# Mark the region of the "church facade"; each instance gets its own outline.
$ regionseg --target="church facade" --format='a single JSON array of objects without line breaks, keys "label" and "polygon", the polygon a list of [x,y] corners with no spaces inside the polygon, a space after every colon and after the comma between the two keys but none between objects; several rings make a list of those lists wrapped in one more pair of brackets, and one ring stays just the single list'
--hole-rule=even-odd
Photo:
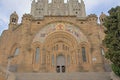
[{"label": "church facade", "polygon": [[28,73],[26,72],[39,73],[60,73],[81,72],[104,72],[106,71],[105,64],[108,64],[107,63],[104,57],[104,52],[106,49],[103,44],[102,41],[105,37],[104,30],[105,29],[103,25],[102,25],[106,15],[102,13],[100,17],[99,16],[100,24],[98,24],[98,18],[95,14],[91,14],[87,16],[86,17],[85,5],[83,0],[80,2],[77,0],[70,0],[66,2],[68,3],[64,3],[64,0],[54,0],[50,3],[48,3],[48,0],[39,0],[37,1],[33,0],[32,2],[31,9],[31,13],[29,14],[25,14],[23,15],[21,23],[18,23],[18,18],[19,18],[16,12],[12,13],[10,17],[9,29],[4,31],[3,32],[0,39],[0,65],[4,67],[6,67],[8,63],[8,57],[11,56],[15,56],[11,59],[10,66],[10,71],[20,73],[18,72]]}]

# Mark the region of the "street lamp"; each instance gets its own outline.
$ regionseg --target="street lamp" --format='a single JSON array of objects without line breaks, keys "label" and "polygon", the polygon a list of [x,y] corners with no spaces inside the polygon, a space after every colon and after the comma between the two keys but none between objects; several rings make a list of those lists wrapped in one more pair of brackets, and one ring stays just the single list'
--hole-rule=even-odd
[{"label": "street lamp", "polygon": [[14,56],[10,56],[6,59],[8,59],[7,69],[6,74],[6,80],[8,80],[9,72],[10,64],[13,57],[14,59]]}]

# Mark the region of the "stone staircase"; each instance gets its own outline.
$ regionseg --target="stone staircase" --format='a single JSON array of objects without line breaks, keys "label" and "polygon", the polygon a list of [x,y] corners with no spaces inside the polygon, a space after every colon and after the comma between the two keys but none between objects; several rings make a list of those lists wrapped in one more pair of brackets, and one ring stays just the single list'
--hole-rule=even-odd
[{"label": "stone staircase", "polygon": [[110,73],[108,72],[77,72],[79,73],[75,72],[77,73],[15,73],[16,75],[16,80],[110,80]]}]

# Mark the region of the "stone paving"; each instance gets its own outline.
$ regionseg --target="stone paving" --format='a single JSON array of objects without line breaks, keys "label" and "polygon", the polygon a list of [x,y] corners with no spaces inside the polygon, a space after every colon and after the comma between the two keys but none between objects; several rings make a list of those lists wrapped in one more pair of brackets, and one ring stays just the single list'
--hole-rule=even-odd
[{"label": "stone paving", "polygon": [[79,72],[81,73],[77,72],[79,73],[75,72],[77,73],[16,73],[16,80],[110,80],[110,73],[108,72]]}]

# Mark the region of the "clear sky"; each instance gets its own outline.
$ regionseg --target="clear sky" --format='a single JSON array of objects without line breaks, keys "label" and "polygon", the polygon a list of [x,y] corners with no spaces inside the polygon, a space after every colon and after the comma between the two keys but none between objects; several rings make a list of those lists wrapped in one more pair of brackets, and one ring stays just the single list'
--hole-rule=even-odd
[{"label": "clear sky", "polygon": [[[16,11],[18,13],[19,17],[19,22],[21,22],[21,18],[23,14],[28,13],[30,13],[31,4],[32,0],[0,0],[0,33],[1,35],[2,31],[8,28],[9,21],[9,17],[12,12]],[[112,8],[113,7],[120,6],[120,0],[84,0],[86,7],[86,11],[87,15],[92,14],[96,14],[98,17],[101,13],[102,12],[103,12],[107,14],[108,10]]]}]

